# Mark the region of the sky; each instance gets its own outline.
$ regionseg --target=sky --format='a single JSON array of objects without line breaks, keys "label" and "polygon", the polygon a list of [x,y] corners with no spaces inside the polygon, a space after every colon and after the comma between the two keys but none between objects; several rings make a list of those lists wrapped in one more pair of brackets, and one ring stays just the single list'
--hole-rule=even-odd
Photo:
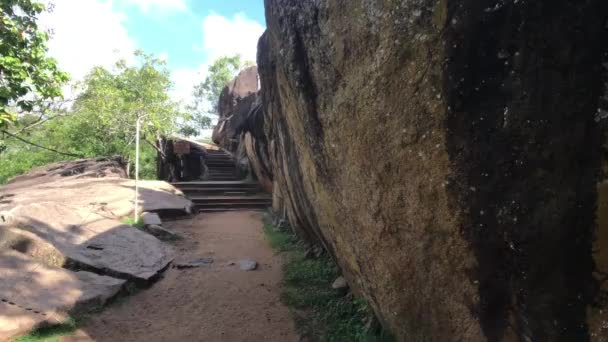
[{"label": "sky", "polygon": [[40,25],[53,33],[49,44],[49,54],[58,60],[59,66],[70,74],[73,80],[81,80],[93,66],[111,67],[120,57],[131,61],[134,50],[140,49],[165,59],[172,74],[174,89],[171,95],[175,100],[187,102],[191,96],[193,86],[204,79],[207,67],[217,58],[224,55],[240,54],[246,60],[255,61],[257,41],[265,28],[263,0],[46,0],[51,4],[51,11],[41,16]]}]

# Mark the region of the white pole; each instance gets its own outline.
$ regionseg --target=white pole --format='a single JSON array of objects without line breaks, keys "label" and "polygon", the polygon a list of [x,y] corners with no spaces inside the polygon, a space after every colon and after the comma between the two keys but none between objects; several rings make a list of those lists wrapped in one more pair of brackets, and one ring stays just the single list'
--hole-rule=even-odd
[{"label": "white pole", "polygon": [[136,122],[136,136],[135,140],[136,144],[135,165],[135,186],[134,209],[134,217],[133,215],[134,224],[136,224],[138,220],[138,191],[139,169],[139,160],[140,126],[140,121],[141,117],[139,115]]}]

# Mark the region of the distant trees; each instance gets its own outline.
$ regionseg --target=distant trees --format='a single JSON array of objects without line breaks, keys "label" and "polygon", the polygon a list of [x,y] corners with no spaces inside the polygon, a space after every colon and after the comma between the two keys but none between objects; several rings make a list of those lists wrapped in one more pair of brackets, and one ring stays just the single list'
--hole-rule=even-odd
[{"label": "distant trees", "polygon": [[210,128],[212,124],[211,116],[217,113],[217,103],[222,89],[238,72],[242,67],[254,63],[243,62],[240,56],[223,56],[210,65],[206,79],[194,88],[194,102],[183,110],[169,95],[172,85],[169,72],[164,61],[140,51],[136,52],[136,63],[129,64],[123,60],[117,61],[113,68],[94,67],[82,82],[82,91],[76,93],[75,98],[65,101],[61,99],[61,88],[68,80],[68,75],[58,69],[56,61],[47,56],[47,43],[49,35],[37,27],[37,16],[46,9],[41,2],[34,0],[1,0],[0,5],[0,185],[12,177],[40,165],[70,158],[120,155],[130,162],[134,155],[135,123],[138,117],[145,116],[142,127],[142,137],[148,143],[142,145],[142,177],[154,177],[156,152],[164,155],[161,137],[177,133],[189,136],[198,135],[200,129]]},{"label": "distant trees", "polygon": [[92,133],[100,134],[95,145],[97,150],[94,154],[106,155],[117,154],[128,156],[131,150],[135,132],[135,123],[138,117],[145,116],[142,127],[142,136],[153,146],[162,136],[175,132],[187,114],[180,111],[177,103],[171,100],[169,92],[172,87],[169,70],[167,69],[164,61],[137,50],[135,54],[139,61],[133,66],[128,66],[125,61],[117,61],[114,70],[107,70],[101,67],[96,67],[89,73],[84,82],[85,90],[77,98],[74,104],[72,120],[77,120],[82,127],[82,133],[75,132],[74,138],[81,139],[77,135],[83,134],[88,136]]},{"label": "distant trees", "polygon": [[193,102],[187,109],[192,114],[192,119],[201,129],[211,128],[211,116],[218,114],[218,102],[222,90],[238,73],[244,67],[256,64],[250,61],[243,61],[240,55],[233,56],[224,56],[217,59],[209,66],[207,75],[205,79],[194,87],[193,94]]},{"label": "distant trees", "polygon": [[54,59],[47,57],[47,50],[48,33],[39,29],[37,23],[37,16],[45,10],[45,6],[40,2],[32,0],[2,0],[0,4],[0,129],[6,128],[8,124],[16,119],[14,110],[32,111],[41,100],[52,99],[61,96],[61,87],[68,79],[68,75],[59,70]]},{"label": "distant trees", "polygon": [[[65,154],[60,154],[38,148],[13,138],[5,153],[0,154],[0,184],[15,175],[23,172],[34,166],[65,159],[66,155],[87,157],[121,155],[130,163],[134,156],[135,123],[138,116],[145,116],[142,127],[142,137],[148,144],[142,145],[142,177],[155,177],[155,167],[156,147],[162,149],[162,145],[157,144],[161,137],[178,131],[187,120],[187,113],[181,111],[177,103],[171,100],[169,94],[172,84],[164,61],[142,52],[136,52],[137,63],[129,65],[124,61],[118,61],[112,70],[97,66],[88,74],[83,82],[83,90],[76,98],[70,110],[55,111],[48,115],[52,120],[47,120],[34,129],[22,131],[20,135],[32,143],[58,150]],[[28,115],[22,115],[13,127],[21,127],[36,119]]]}]

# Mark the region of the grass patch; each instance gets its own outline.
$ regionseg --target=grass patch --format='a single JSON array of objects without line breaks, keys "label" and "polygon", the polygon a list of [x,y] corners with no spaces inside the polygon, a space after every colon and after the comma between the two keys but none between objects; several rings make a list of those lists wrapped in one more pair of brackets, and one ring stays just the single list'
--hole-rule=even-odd
[{"label": "grass patch", "polygon": [[265,224],[264,229],[266,238],[274,251],[281,252],[297,249],[297,241],[294,236],[285,232],[279,230],[270,224]]},{"label": "grass patch", "polygon": [[143,229],[145,225],[144,224],[143,219],[140,217],[136,220],[133,219],[133,217],[125,217],[124,219],[123,217],[122,223],[129,225],[130,225],[139,229]]},{"label": "grass patch", "polygon": [[334,290],[331,286],[333,282],[339,275],[339,271],[331,258],[324,256],[317,258],[307,258],[304,248],[300,245],[292,234],[277,229],[267,223],[264,228],[267,239],[274,250],[282,253],[284,258],[283,269],[284,282],[281,295],[281,301],[290,308],[298,330],[300,334],[312,341],[321,341],[334,342],[393,341],[394,339],[385,332],[374,332],[366,328],[365,320],[371,317],[372,311],[362,299],[353,299],[338,290]]},{"label": "grass patch", "polygon": [[58,325],[42,327],[32,331],[26,335],[19,337],[13,340],[13,342],[54,342],[60,337],[65,336],[71,334],[75,332],[79,325],[77,320],[73,318],[70,318],[63,323]]}]

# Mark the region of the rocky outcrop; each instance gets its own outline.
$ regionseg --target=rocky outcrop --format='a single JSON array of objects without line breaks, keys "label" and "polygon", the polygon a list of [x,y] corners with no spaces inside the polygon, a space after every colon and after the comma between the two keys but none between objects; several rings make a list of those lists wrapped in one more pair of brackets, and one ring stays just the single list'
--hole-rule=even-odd
[{"label": "rocky outcrop", "polygon": [[[122,222],[124,217],[132,215],[133,207],[134,182],[124,177],[124,169],[119,161],[110,159],[88,159],[54,164],[33,170],[28,174],[16,178],[0,189],[0,248],[18,251],[46,264],[84,269],[125,279],[141,282],[150,281],[171,262],[173,253],[172,248],[150,235]],[[156,181],[139,181],[139,199],[141,211],[150,211],[162,214],[189,214],[192,203],[168,183]]]},{"label": "rocky outcrop", "polygon": [[232,152],[236,151],[238,147],[240,134],[243,126],[251,109],[253,103],[256,99],[259,88],[258,74],[256,66],[251,66],[239,72],[238,76],[224,87],[220,95],[218,106],[218,122],[213,131],[212,140],[217,144]]},{"label": "rocky outcrop", "polygon": [[570,341],[601,340],[602,336],[588,326],[597,317],[587,309],[599,305],[592,253],[600,140],[596,115],[602,90],[602,57],[607,39],[608,3],[602,0],[570,1],[454,1],[424,0],[406,2],[265,0],[267,29],[258,46],[258,57],[269,152],[274,184],[275,209],[283,210],[298,233],[309,242],[321,245],[335,257],[350,285],[370,302],[381,321],[401,340],[460,341]]},{"label": "rocky outcrop", "polygon": [[255,175],[263,188],[268,192],[272,192],[272,172],[268,155],[268,146],[264,128],[264,113],[259,94],[259,87],[257,67],[253,66],[241,71],[235,79],[223,89],[218,103],[219,120],[213,132],[213,141],[229,152],[235,157],[238,168],[244,175],[249,174]]},{"label": "rocky outcrop", "polygon": [[37,262],[18,252],[0,250],[0,275],[3,279],[0,283],[0,340],[9,341],[13,338],[40,326],[64,323],[69,316],[102,306],[110,299],[119,293],[126,281],[83,271],[71,272],[62,268],[50,266],[43,263]]}]

